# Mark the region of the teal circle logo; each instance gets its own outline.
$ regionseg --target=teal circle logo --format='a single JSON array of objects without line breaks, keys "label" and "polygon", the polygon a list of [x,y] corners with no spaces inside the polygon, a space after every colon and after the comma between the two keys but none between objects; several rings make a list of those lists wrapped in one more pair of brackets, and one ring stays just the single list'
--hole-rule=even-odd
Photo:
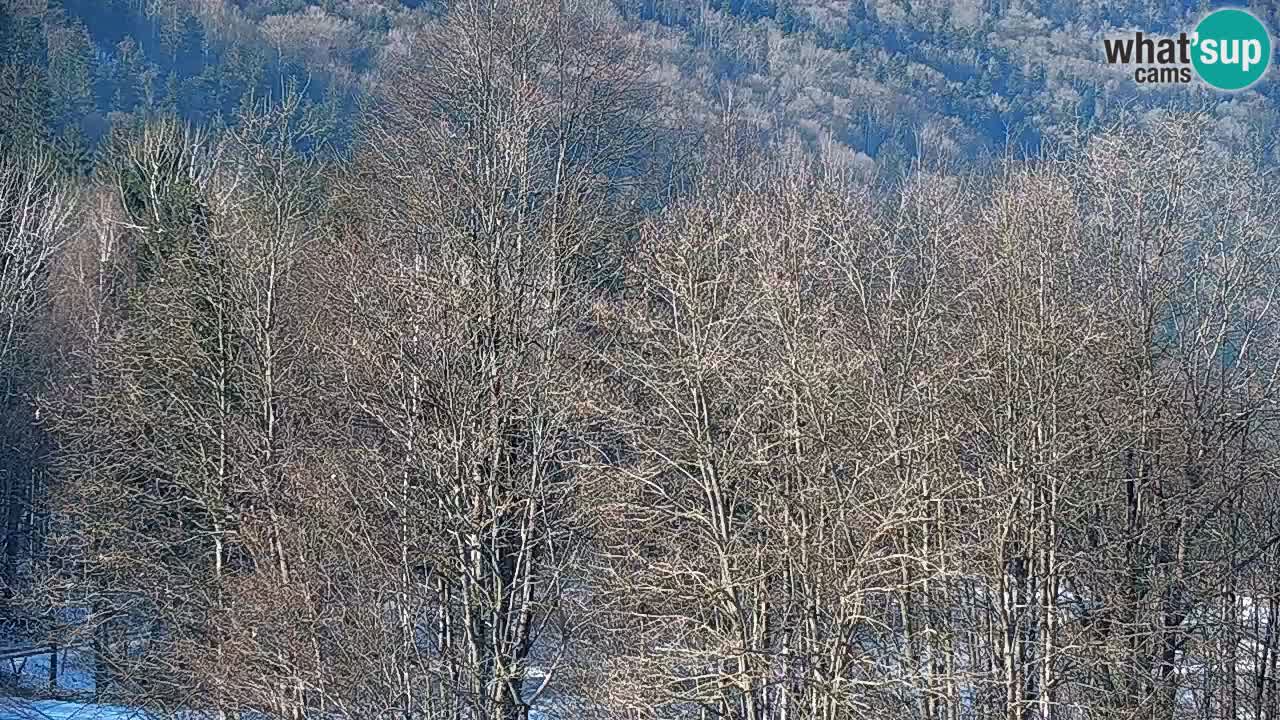
[{"label": "teal circle logo", "polygon": [[1246,10],[1235,8],[1225,8],[1213,12],[1204,17],[1197,26],[1192,55],[1193,66],[1202,80],[1216,89],[1229,91],[1242,90],[1256,83],[1265,73],[1271,60],[1272,48],[1270,35],[1260,20]]}]

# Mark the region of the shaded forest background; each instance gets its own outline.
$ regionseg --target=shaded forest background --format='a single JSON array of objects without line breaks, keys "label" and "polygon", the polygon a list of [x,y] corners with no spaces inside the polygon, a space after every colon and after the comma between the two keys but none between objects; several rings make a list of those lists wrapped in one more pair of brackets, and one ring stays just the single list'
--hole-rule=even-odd
[{"label": "shaded forest background", "polygon": [[[1138,2],[458,0],[450,3],[3,0],[0,4],[0,625],[8,642],[72,647],[94,698],[164,716],[520,720],[529,718],[870,719],[1280,719],[1280,326],[1274,80],[1230,96],[1194,87],[1140,88],[1101,61],[1101,36],[1113,29],[1177,32],[1210,5]],[[1278,28],[1274,6],[1252,8]],[[12,675],[6,693],[33,693]]]},{"label": "shaded forest background", "polygon": [[[917,157],[932,163],[968,162],[1005,151],[1032,152],[1153,108],[1212,108],[1222,140],[1233,143],[1270,134],[1276,123],[1273,83],[1264,83],[1248,93],[1226,96],[1174,86],[1138,86],[1125,69],[1106,67],[1099,52],[1101,37],[1115,30],[1177,33],[1217,4],[1207,0],[1095,2],[984,0],[871,0],[812,2],[805,0],[618,0],[618,28],[646,61],[648,78],[663,88],[661,103],[671,125],[694,133],[729,115],[781,136],[797,132],[813,147],[842,147],[870,172],[900,174]],[[303,85],[308,102],[324,109],[324,140],[342,148],[352,141],[361,102],[383,78],[385,65],[406,55],[414,34],[440,20],[443,4],[386,0],[66,1],[12,0],[0,8],[6,112],[4,131],[13,137],[55,140],[74,161],[85,164],[114,128],[128,127],[147,115],[172,114],[203,127],[222,127],[248,99],[277,95],[290,81]],[[1247,4],[1271,27],[1280,19],[1272,3]]]}]

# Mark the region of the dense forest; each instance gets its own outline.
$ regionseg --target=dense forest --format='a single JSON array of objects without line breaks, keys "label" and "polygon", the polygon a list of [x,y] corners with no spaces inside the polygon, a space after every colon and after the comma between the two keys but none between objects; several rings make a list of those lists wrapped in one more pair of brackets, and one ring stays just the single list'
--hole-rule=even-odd
[{"label": "dense forest", "polygon": [[[897,180],[920,160],[936,169],[1039,152],[1150,112],[1175,109],[1212,114],[1215,140],[1238,150],[1256,151],[1256,138],[1273,136],[1278,116],[1273,83],[1265,82],[1248,92],[1229,96],[1181,86],[1138,86],[1129,72],[1100,63],[1100,39],[1116,29],[1168,33],[1188,29],[1198,15],[1222,2],[1203,0],[734,0],[615,0],[610,6],[614,30],[644,67],[643,80],[659,87],[657,101],[665,125],[697,136],[729,119],[755,127],[772,143],[797,134],[811,150],[838,148],[866,174]],[[296,84],[323,122],[312,142],[345,150],[354,142],[360,113],[423,31],[444,21],[448,3],[420,0],[5,0],[0,3],[0,133],[52,143],[84,173],[92,169],[113,130],[131,131],[148,118],[169,115],[206,129],[224,128],[257,99],[279,97],[288,84]],[[1271,27],[1280,26],[1280,5],[1247,3]]]},{"label": "dense forest", "polygon": [[[1101,37],[1116,28],[1176,33],[1211,4],[1016,0],[0,0],[0,649],[48,645],[79,684],[32,686],[20,665],[0,663],[0,708],[40,692],[129,708],[155,718],[481,720],[695,718],[699,720],[1280,720],[1280,212],[1273,80],[1232,95],[1197,86],[1142,87],[1101,60]],[[1276,7],[1259,3],[1256,15],[1280,28]]]}]

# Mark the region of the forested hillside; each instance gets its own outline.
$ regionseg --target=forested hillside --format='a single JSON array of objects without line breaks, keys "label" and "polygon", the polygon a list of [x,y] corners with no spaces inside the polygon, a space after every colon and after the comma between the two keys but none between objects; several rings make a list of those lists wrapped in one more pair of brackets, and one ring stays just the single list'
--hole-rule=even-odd
[{"label": "forested hillside", "polygon": [[[1234,143],[1251,133],[1270,134],[1275,122],[1274,90],[1269,82],[1234,97],[1176,87],[1139,86],[1130,73],[1101,63],[1101,38],[1118,29],[1177,34],[1216,2],[1091,2],[1043,0],[741,0],[697,3],[644,0],[622,3],[626,17],[640,21],[640,35],[658,41],[646,43],[664,85],[678,88],[679,102],[703,117],[729,113],[763,124],[779,135],[798,129],[814,144],[837,143],[897,174],[916,156],[940,165],[977,160],[990,153],[1037,151],[1042,144],[1063,142],[1156,108],[1208,109],[1216,116],[1216,131],[1225,142]],[[1248,5],[1275,28],[1277,6],[1263,2]]]},{"label": "forested hillside", "polygon": [[[1242,149],[1273,134],[1277,119],[1273,82],[1230,96],[1179,86],[1138,86],[1130,73],[1101,63],[1101,38],[1120,29],[1176,34],[1217,3],[1206,0],[1109,2],[1036,0],[615,0],[616,30],[644,60],[648,80],[659,85],[665,124],[697,134],[727,119],[756,126],[777,140],[798,132],[812,148],[837,147],[866,171],[896,179],[917,159],[943,167],[1056,145],[1158,108],[1210,112],[1217,140]],[[415,34],[439,21],[447,3],[427,0],[7,0],[0,4],[0,86],[6,134],[55,141],[86,170],[111,128],[131,127],[148,116],[171,114],[203,127],[222,127],[252,98],[278,96],[293,81],[326,118],[321,142],[345,148],[351,142],[360,113],[391,62],[404,57]],[[1280,23],[1280,9],[1267,1],[1247,4],[1272,27]]]},{"label": "forested hillside", "polygon": [[172,115],[204,128],[216,129],[233,120],[239,108],[257,98],[277,96],[291,83],[302,87],[309,103],[325,110],[327,138],[340,143],[349,140],[355,107],[380,59],[400,45],[418,23],[400,3],[330,2],[309,5],[302,2],[143,2],[139,0],[7,0],[0,4],[0,49],[3,59],[0,89],[6,102],[2,130],[17,140],[39,139],[57,143],[62,154],[85,170],[93,165],[92,150],[101,146],[113,130],[125,130],[150,117]]},{"label": "forested hillside", "polygon": [[62,695],[164,718],[478,720],[678,718],[752,720],[1277,720],[1280,716],[1280,200],[1276,186],[1274,75],[1235,95],[1197,86],[1140,87],[1101,60],[1101,37],[1115,28],[1178,32],[1205,8],[1141,2],[461,0],[445,3],[356,0],[0,0],[0,658],[26,647],[58,660],[36,685],[27,666],[0,659],[0,697]]}]

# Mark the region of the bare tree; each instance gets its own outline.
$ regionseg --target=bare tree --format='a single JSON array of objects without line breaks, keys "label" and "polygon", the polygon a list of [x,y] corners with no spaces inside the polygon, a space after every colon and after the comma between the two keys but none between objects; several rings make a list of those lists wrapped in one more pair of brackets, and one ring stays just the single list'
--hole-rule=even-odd
[{"label": "bare tree", "polygon": [[331,347],[339,395],[358,428],[353,440],[366,464],[345,469],[342,480],[360,488],[361,502],[381,505],[388,527],[361,530],[381,551],[378,569],[385,654],[368,660],[390,675],[388,705],[404,717],[519,718],[554,695],[576,631],[562,598],[586,583],[579,564],[581,533],[572,460],[584,447],[593,425],[583,405],[590,386],[581,331],[589,306],[609,279],[604,250],[624,228],[620,199],[636,170],[646,137],[648,107],[627,47],[618,41],[608,9],[591,3],[458,2],[389,81],[366,149],[351,175],[352,221],[337,239],[340,284],[329,291],[341,339]]},{"label": "bare tree", "polygon": [[3,555],[0,561],[0,590],[7,601],[30,580],[30,560],[36,548],[39,511],[34,502],[45,492],[42,474],[44,439],[37,422],[38,411],[33,401],[44,385],[52,349],[42,329],[50,301],[49,277],[56,256],[65,238],[74,204],[74,194],[48,155],[38,149],[22,154],[15,148],[0,145],[0,490],[3,501]]}]

